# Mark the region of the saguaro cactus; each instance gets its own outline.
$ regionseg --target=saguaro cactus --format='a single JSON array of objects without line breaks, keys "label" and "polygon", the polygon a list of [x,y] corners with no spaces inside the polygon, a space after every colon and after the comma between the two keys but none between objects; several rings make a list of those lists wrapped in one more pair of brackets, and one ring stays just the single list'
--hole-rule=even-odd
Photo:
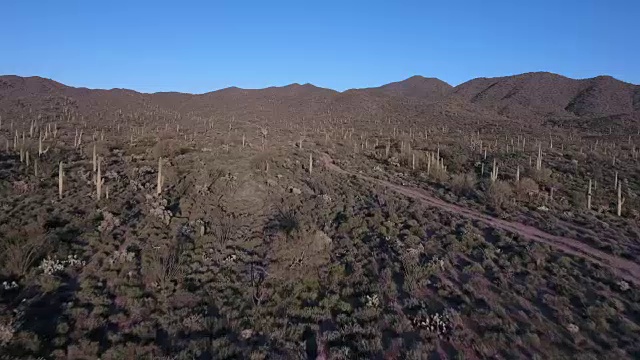
[{"label": "saguaro cactus", "polygon": [[536,170],[541,170],[542,164],[542,157],[541,144],[539,144],[538,155],[536,163]]},{"label": "saguaro cactus", "polygon": [[59,190],[59,199],[62,199],[63,193],[63,181],[64,175],[63,168],[63,164],[61,161],[59,164],[58,184]]},{"label": "saguaro cactus", "polygon": [[617,215],[620,216],[621,216],[622,208],[622,206],[625,200],[626,199],[621,196],[621,187],[622,189],[621,183],[618,183],[617,194]]},{"label": "saguaro cactus", "polygon": [[309,154],[309,174],[312,174],[313,164],[313,159],[312,154]]},{"label": "saguaro cactus", "polygon": [[102,159],[98,158],[97,163],[97,172],[95,184],[96,184],[96,190],[97,200],[100,200],[101,198],[102,191],[102,187],[104,183],[104,179],[102,179],[101,174],[101,160]]},{"label": "saguaro cactus", "polygon": [[491,181],[494,182],[497,180],[498,174],[498,166],[495,159],[494,158],[492,171],[491,176]]},{"label": "saguaro cactus", "polygon": [[157,185],[157,189],[156,191],[157,195],[160,195],[162,191],[162,158],[160,157],[158,161],[158,166]]},{"label": "saguaro cactus", "polygon": [[592,198],[592,181],[590,178],[588,183],[587,200],[587,207],[590,211],[591,210]]},{"label": "saguaro cactus", "polygon": [[96,146],[94,142],[93,147],[92,158],[93,172],[95,173],[97,169],[96,158]]}]

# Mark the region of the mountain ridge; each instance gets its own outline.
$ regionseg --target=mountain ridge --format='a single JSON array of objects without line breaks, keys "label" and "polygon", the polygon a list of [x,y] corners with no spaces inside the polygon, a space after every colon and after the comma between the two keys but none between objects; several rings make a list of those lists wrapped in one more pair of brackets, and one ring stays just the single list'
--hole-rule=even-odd
[{"label": "mountain ridge", "polygon": [[604,78],[611,79],[626,84],[634,86],[640,86],[640,84],[631,83],[614,77],[609,75],[599,75],[587,78],[573,78],[556,73],[541,71],[535,72],[527,72],[518,74],[492,77],[479,77],[468,80],[455,86],[451,85],[445,81],[435,77],[427,77],[416,74],[402,80],[395,81],[376,86],[349,88],[341,91],[325,87],[318,86],[311,83],[305,83],[301,84],[296,82],[279,86],[270,86],[258,88],[242,88],[234,85],[199,93],[195,93],[165,90],[167,91],[147,92],[120,87],[108,88],[77,86],[69,85],[50,78],[36,75],[28,76],[24,76],[12,74],[0,74],[0,80],[10,78],[29,80],[43,80],[67,87],[80,89],[97,90],[126,90],[148,95],[163,93],[173,93],[191,95],[202,95],[214,92],[228,89],[253,90],[261,90],[273,88],[281,88],[293,86],[312,86],[319,89],[326,89],[341,93],[352,90],[359,90],[378,89],[388,87],[395,84],[400,84],[417,79],[435,80],[454,88],[458,87],[475,80],[481,80],[500,79],[531,74],[549,74],[575,81],[594,80],[600,78]]},{"label": "mountain ridge", "polygon": [[629,114],[640,121],[640,86],[624,82],[609,76],[601,76],[585,79],[574,79],[548,72],[530,72],[516,75],[490,78],[482,77],[473,79],[454,87],[439,79],[416,76],[376,87],[345,90],[341,92],[307,83],[300,83],[256,89],[244,89],[234,86],[200,94],[173,92],[146,93],[122,88],[96,89],[69,86],[53,80],[37,76],[23,77],[12,75],[0,75],[0,112],[17,104],[28,107],[52,97],[70,98],[86,110],[98,106],[109,112],[114,108],[164,108],[168,110],[207,116],[211,113],[230,112],[256,116],[275,116],[285,114],[302,117],[330,113],[336,116],[411,119],[449,115],[457,119],[475,117],[499,119],[534,120],[565,119],[581,117],[603,119],[613,115]]}]

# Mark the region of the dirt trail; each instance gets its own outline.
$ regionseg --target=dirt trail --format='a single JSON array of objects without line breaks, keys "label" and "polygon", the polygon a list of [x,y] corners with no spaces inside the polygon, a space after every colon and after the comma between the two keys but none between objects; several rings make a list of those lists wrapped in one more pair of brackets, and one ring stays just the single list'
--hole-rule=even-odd
[{"label": "dirt trail", "polygon": [[551,246],[568,254],[575,255],[602,266],[609,268],[620,277],[630,282],[640,285],[640,265],[636,263],[599,250],[577,240],[550,234],[529,225],[504,220],[447,202],[432,196],[422,190],[396,184],[364,175],[347,171],[334,164],[330,156],[323,153],[320,157],[326,168],[339,173],[352,176],[387,187],[403,195],[420,201],[427,205],[436,207],[486,224],[492,227],[504,230],[521,236],[528,239]]}]

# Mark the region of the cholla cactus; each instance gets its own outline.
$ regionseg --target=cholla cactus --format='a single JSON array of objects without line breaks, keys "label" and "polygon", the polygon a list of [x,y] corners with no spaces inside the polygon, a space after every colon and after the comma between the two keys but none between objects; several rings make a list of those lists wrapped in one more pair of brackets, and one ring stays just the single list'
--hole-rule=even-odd
[{"label": "cholla cactus", "polygon": [[228,256],[222,261],[225,263],[235,263],[237,260],[237,256],[236,254],[232,254]]},{"label": "cholla cactus", "polygon": [[167,210],[166,207],[168,205],[168,201],[166,199],[159,197],[147,194],[146,197],[147,201],[151,204],[150,214],[158,218],[164,222],[167,226],[169,224],[171,219],[172,215],[171,211]]},{"label": "cholla cactus", "polygon": [[112,230],[120,225],[120,220],[112,214],[109,212],[105,211],[101,211],[101,212],[103,219],[99,225],[98,230],[101,233],[108,233],[112,231]]},{"label": "cholla cactus", "polygon": [[10,282],[5,281],[0,284],[0,288],[1,288],[4,290],[11,290],[17,288],[18,288],[19,285],[14,281]]},{"label": "cholla cactus", "polygon": [[366,304],[368,307],[372,307],[376,308],[378,307],[380,303],[379,298],[377,294],[375,294],[371,296],[368,295],[364,298],[366,298]]},{"label": "cholla cactus", "polygon": [[122,250],[116,250],[110,257],[108,261],[112,266],[116,263],[132,262],[135,256],[135,253],[127,251],[128,250],[124,249]]},{"label": "cholla cactus", "polygon": [[415,326],[427,330],[431,334],[441,337],[450,334],[452,329],[452,318],[454,314],[455,316],[455,311],[451,309],[446,309],[443,313],[427,314],[420,316],[413,321]]},{"label": "cholla cactus", "polygon": [[62,260],[55,260],[48,257],[44,259],[39,267],[44,273],[48,275],[52,275],[58,272],[63,271],[68,268],[81,267],[85,265],[85,261],[78,259],[76,255],[69,255],[66,259]]},{"label": "cholla cactus", "polygon": [[429,270],[433,271],[437,271],[439,270],[444,271],[445,264],[444,260],[441,259],[436,256],[430,260],[426,266]]}]

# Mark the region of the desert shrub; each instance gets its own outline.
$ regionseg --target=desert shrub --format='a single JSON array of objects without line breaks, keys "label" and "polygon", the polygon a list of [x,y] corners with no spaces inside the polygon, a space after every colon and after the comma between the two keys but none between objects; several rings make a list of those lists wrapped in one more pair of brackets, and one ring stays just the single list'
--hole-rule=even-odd
[{"label": "desert shrub", "polygon": [[177,245],[169,248],[159,248],[147,247],[143,253],[142,270],[143,277],[145,278],[145,283],[163,289],[167,287],[172,280],[176,280],[181,277],[182,271],[179,257],[180,251]]},{"label": "desert shrub", "polygon": [[585,208],[586,208],[587,200],[587,196],[585,192],[583,191],[572,191],[571,194],[571,202],[573,206],[580,209]]},{"label": "desert shrub", "polygon": [[178,155],[185,155],[191,152],[194,152],[195,150],[194,148],[182,146],[177,150]]},{"label": "desert shrub", "polygon": [[452,172],[460,172],[464,171],[465,167],[467,167],[469,160],[468,156],[464,153],[459,151],[443,149],[441,152],[441,156],[445,158],[444,162],[448,170]]},{"label": "desert shrub", "polygon": [[500,208],[508,204],[509,200],[512,195],[512,188],[507,182],[498,180],[492,183],[489,187],[486,192],[486,202],[496,208]]},{"label": "desert shrub", "polygon": [[540,170],[532,169],[529,172],[530,177],[534,180],[539,184],[546,185],[550,184],[552,179],[551,178],[552,172],[550,169],[546,168],[541,168]]},{"label": "desert shrub", "polygon": [[[257,226],[255,223],[257,217],[245,212],[236,212],[229,210],[223,205],[219,204],[211,210],[211,217],[207,224],[208,230],[213,236],[215,240],[218,244],[224,245],[242,238],[249,237],[253,227]],[[287,213],[281,217],[287,219]],[[285,221],[293,221],[291,220],[282,220]]]},{"label": "desert shrub", "polygon": [[471,194],[474,190],[476,182],[476,177],[474,173],[467,173],[465,174],[456,174],[452,176],[451,181],[451,186],[454,192],[459,195],[467,195]]},{"label": "desert shrub", "polygon": [[48,248],[47,243],[43,237],[36,236],[24,238],[20,236],[8,236],[0,245],[0,270],[7,275],[24,276],[35,263],[46,255]]},{"label": "desert shrub", "polygon": [[528,196],[529,194],[539,192],[539,186],[533,179],[525,177],[520,180],[515,186],[515,192],[519,199],[522,199]]},{"label": "desert shrub", "polygon": [[289,236],[296,231],[301,230],[301,223],[298,212],[293,209],[287,208],[280,208],[269,220],[267,225],[267,229],[273,231],[282,232]]},{"label": "desert shrub", "polygon": [[438,167],[433,166],[433,163],[431,168],[429,176],[436,182],[442,183],[447,180],[448,176],[447,172],[443,169]]}]

